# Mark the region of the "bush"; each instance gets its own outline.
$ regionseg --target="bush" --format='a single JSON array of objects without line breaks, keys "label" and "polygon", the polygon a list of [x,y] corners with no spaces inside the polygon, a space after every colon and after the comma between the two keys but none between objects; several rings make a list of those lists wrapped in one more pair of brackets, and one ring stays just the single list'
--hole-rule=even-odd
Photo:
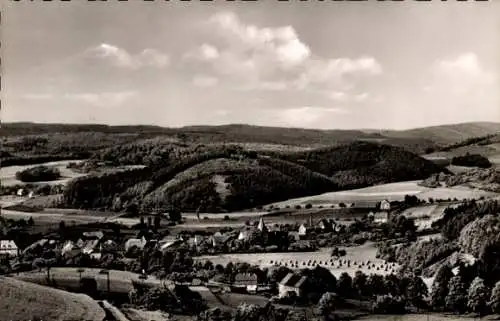
[{"label": "bush", "polygon": [[51,181],[56,180],[61,177],[60,173],[58,169],[45,166],[36,166],[16,173],[15,178],[23,182],[30,182]]},{"label": "bush", "polygon": [[452,165],[471,167],[489,168],[492,165],[489,160],[485,157],[481,155],[477,154],[470,154],[466,153],[468,154],[462,156],[454,157],[453,158],[451,162]]}]

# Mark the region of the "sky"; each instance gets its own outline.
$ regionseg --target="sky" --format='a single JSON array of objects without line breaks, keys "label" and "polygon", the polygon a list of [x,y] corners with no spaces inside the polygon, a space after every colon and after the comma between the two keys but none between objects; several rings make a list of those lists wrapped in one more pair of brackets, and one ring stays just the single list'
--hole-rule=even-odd
[{"label": "sky", "polygon": [[93,2],[75,1],[69,2],[2,2],[1,54],[2,68],[1,117],[4,122],[25,121],[59,123],[148,124],[172,127],[191,125],[249,124],[271,126],[329,129],[375,128],[400,129],[474,121],[500,121],[500,1],[478,2],[439,1],[419,2],[408,0],[402,2],[378,1],[355,2],[310,0],[306,2],[267,0],[252,2],[216,0],[212,2],[192,1],[119,1]]}]

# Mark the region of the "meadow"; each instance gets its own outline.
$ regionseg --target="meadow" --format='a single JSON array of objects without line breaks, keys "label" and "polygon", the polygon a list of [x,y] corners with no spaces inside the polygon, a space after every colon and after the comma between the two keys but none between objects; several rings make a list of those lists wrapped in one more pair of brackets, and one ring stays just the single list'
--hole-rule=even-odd
[{"label": "meadow", "polygon": [[[344,271],[353,276],[358,269],[366,274],[387,274],[397,272],[398,265],[386,264],[384,260],[375,258],[377,250],[374,244],[368,242],[363,245],[354,247],[339,247],[346,250],[346,256],[331,261],[331,248],[323,248],[314,252],[298,252],[276,253],[259,253],[237,254],[224,254],[213,256],[202,256],[193,258],[196,260],[209,260],[216,264],[225,265],[230,262],[245,262],[263,267],[268,267],[276,265],[283,265],[292,268],[292,264],[298,263],[298,269],[307,268],[312,268],[315,260],[317,265],[327,268],[338,278]],[[340,261],[346,261],[351,260],[351,265],[347,267],[347,263],[340,263]],[[366,264],[370,260],[370,267]],[[310,260],[311,265],[307,265]],[[386,272],[385,267],[388,267]],[[360,265],[364,262],[363,266]]]},{"label": "meadow", "polygon": [[461,186],[453,187],[430,188],[418,185],[419,181],[407,181],[403,182],[385,184],[364,188],[335,192],[331,192],[313,196],[290,199],[286,201],[269,204],[279,208],[288,207],[293,207],[297,205],[303,206],[310,203],[314,206],[337,206],[341,203],[354,203],[361,201],[379,201],[383,200],[394,201],[403,201],[406,195],[416,195],[419,199],[428,200],[429,198],[440,199],[456,198],[460,200],[467,198],[493,197],[499,195],[495,193]]},{"label": "meadow", "polygon": [[96,302],[86,295],[80,294],[75,294],[60,290],[50,288],[35,284],[9,278],[2,277],[0,280],[0,321],[20,321],[31,320],[37,317],[41,320],[51,320],[58,321],[77,320],[100,321],[104,320],[105,316],[105,312]]},{"label": "meadow", "polygon": [[67,165],[72,162],[82,162],[79,160],[67,160],[61,161],[50,162],[34,165],[13,166],[9,166],[0,168],[0,178],[2,185],[6,186],[10,186],[20,184],[25,184],[18,180],[17,180],[15,176],[17,172],[21,171],[37,166],[44,166],[57,168],[61,174],[61,179],[52,181],[44,182],[36,182],[39,184],[66,184],[70,180],[77,177],[83,176],[86,174],[77,173],[67,168]]}]

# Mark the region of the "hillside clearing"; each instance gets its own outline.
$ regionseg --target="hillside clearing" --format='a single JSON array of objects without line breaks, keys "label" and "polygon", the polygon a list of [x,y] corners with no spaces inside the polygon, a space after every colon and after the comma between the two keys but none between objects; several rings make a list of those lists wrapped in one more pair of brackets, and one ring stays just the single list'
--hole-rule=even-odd
[{"label": "hillside clearing", "polygon": [[72,320],[102,321],[105,317],[105,312],[96,302],[86,295],[80,294],[75,294],[60,290],[50,288],[9,278],[2,277],[0,280],[0,321],[20,321],[31,320],[37,317],[43,320],[65,321]]}]

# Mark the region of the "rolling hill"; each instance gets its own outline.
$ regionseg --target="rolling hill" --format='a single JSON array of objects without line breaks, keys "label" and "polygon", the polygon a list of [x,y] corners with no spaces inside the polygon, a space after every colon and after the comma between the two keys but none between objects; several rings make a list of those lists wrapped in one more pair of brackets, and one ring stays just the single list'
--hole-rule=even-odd
[{"label": "rolling hill", "polygon": [[426,139],[432,141],[441,146],[445,146],[466,140],[473,137],[480,137],[488,135],[495,134],[500,132],[500,123],[490,122],[470,122],[472,123],[467,123],[444,125],[419,128],[399,131],[383,131],[377,132],[382,136],[394,138],[413,138]]},{"label": "rolling hill", "polygon": [[123,156],[138,160],[148,158],[148,167],[124,172],[90,176],[78,178],[69,183],[64,195],[65,206],[81,208],[101,208],[119,211],[125,209],[131,204],[136,204],[145,211],[164,210],[173,207],[186,211],[194,211],[198,209],[209,212],[232,211],[248,208],[292,198],[312,195],[349,188],[355,188],[385,183],[427,178],[431,174],[446,170],[437,165],[401,148],[362,141],[334,147],[295,152],[263,153],[247,150],[240,146],[219,144],[182,146],[175,147],[171,145],[155,154],[151,159],[151,149],[133,149],[133,156],[130,148],[120,147],[114,148],[112,153],[105,151],[96,154],[94,158],[101,159],[103,154],[113,154],[118,161]]}]

